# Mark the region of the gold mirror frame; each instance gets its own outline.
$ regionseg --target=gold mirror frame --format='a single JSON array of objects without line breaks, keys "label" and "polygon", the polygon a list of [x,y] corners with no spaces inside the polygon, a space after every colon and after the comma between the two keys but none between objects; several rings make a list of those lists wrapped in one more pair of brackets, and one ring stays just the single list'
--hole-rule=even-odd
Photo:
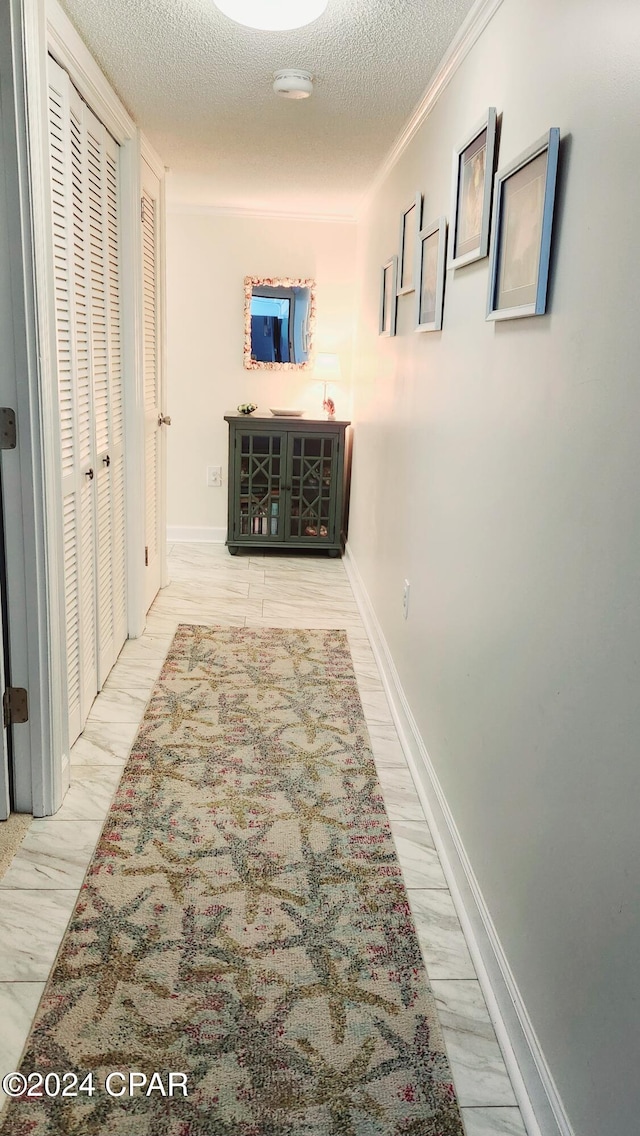
[{"label": "gold mirror frame", "polygon": [[[282,370],[301,371],[310,370],[314,339],[316,310],[315,280],[309,278],[269,277],[245,276],[244,281],[244,305],[245,327],[244,350],[244,368],[248,370]],[[308,353],[309,357],[306,362],[301,363],[279,362],[262,362],[251,359],[251,300],[254,286],[291,288],[296,287],[308,288],[310,292],[308,323]]]}]

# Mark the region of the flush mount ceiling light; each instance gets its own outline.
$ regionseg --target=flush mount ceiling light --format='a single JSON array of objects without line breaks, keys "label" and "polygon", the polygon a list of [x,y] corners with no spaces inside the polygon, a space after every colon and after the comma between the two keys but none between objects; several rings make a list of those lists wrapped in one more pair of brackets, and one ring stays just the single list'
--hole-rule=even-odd
[{"label": "flush mount ceiling light", "polygon": [[301,99],[308,98],[313,92],[312,76],[309,72],[297,69],[285,69],[274,72],[274,79],[273,88],[275,93],[285,98],[292,99]]},{"label": "flush mount ceiling light", "polygon": [[304,26],[317,19],[324,11],[329,0],[213,0],[219,10],[236,22],[252,28],[277,31],[288,30]]}]

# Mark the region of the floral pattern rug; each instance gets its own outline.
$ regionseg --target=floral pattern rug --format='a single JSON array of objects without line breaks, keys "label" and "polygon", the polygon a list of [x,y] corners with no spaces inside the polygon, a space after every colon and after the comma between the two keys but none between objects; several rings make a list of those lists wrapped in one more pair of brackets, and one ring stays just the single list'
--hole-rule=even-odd
[{"label": "floral pattern rug", "polygon": [[[344,631],[214,628],[180,625],[145,714],[28,1040],[20,1071],[48,1074],[39,1098],[14,1100],[4,1114],[1,1136],[372,1136],[464,1136],[452,1079],[380,791]],[[169,1073],[181,1074],[177,1092],[169,1093]]]}]

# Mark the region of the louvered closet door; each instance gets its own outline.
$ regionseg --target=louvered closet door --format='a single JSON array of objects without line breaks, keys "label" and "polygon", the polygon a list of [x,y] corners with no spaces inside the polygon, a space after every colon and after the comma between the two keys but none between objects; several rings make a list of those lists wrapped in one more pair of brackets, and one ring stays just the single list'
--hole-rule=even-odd
[{"label": "louvered closet door", "polygon": [[91,289],[90,293],[91,359],[94,436],[96,471],[96,526],[97,548],[96,576],[97,596],[98,683],[102,687],[126,636],[124,516],[124,458],[120,294],[120,262],[118,208],[118,146],[92,112],[84,106]]},{"label": "louvered closet door", "polygon": [[145,425],[145,519],[146,573],[145,596],[147,610],[160,587],[163,543],[161,502],[162,493],[163,445],[162,407],[163,401],[160,359],[159,264],[159,207],[160,181],[145,161],[142,161],[142,201],[141,208],[143,276],[143,321]]},{"label": "louvered closet door", "polygon": [[98,689],[113,664],[126,635],[122,391],[120,348],[120,280],[118,218],[118,146],[78,96],[66,73],[49,58],[49,106],[57,344],[64,542],[64,568],[70,741],[80,733]]},{"label": "louvered closet door", "polygon": [[83,106],[66,73],[49,58],[49,99],[58,384],[61,453],[68,700],[70,739],[74,741],[81,730],[97,690],[95,587],[95,488],[89,348],[89,290],[90,284],[86,193],[85,147],[83,140]]}]

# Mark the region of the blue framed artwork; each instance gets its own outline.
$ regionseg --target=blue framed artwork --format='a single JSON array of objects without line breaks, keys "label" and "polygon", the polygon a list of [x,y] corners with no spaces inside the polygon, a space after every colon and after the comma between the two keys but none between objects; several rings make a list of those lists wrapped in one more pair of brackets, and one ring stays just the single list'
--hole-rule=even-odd
[{"label": "blue framed artwork", "polygon": [[394,255],[383,264],[381,271],[379,316],[379,335],[386,336],[395,336],[396,332],[398,256]]},{"label": "blue framed artwork", "polygon": [[397,277],[397,294],[402,295],[413,291],[415,287],[414,275],[416,239],[422,224],[422,193],[417,191],[412,201],[401,214],[398,264]]},{"label": "blue framed artwork", "polygon": [[498,320],[545,314],[546,309],[554,204],[560,139],[560,128],[554,127],[496,175],[492,220],[492,239],[486,320]]},{"label": "blue framed artwork", "polygon": [[453,155],[452,196],[448,267],[457,268],[488,256],[491,207],[491,197],[495,167],[497,117],[495,107],[489,107],[482,121],[478,123]]},{"label": "blue framed artwork", "polygon": [[415,272],[416,284],[416,332],[442,330],[445,272],[446,238],[447,229],[446,218],[442,216],[424,227],[418,235]]}]

